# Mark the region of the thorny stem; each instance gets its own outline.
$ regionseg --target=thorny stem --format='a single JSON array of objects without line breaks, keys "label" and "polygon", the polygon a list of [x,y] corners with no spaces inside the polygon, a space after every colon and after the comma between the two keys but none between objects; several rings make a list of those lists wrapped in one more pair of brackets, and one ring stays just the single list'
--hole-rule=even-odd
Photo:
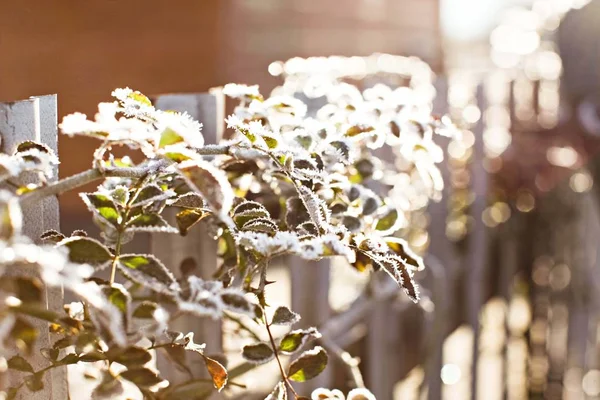
[{"label": "thorny stem", "polygon": [[281,374],[283,381],[293,394],[296,400],[299,396],[291,384],[285,371],[282,364],[278,354],[278,349],[271,331],[269,322],[268,321],[264,309],[266,305],[265,296],[265,288],[267,280],[267,275],[268,259],[262,264],[262,268],[260,272],[259,293],[259,300],[263,309],[263,320],[265,324],[271,346]]}]

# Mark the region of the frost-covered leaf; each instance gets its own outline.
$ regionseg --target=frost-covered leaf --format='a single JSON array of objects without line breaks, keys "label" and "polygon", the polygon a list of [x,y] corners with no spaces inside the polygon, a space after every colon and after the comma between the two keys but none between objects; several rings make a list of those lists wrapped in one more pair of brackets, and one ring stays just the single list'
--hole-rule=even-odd
[{"label": "frost-covered leaf", "polygon": [[126,231],[141,232],[154,232],[177,233],[177,229],[169,225],[160,215],[153,213],[147,214],[143,213],[136,216],[129,221],[126,226]]},{"label": "frost-covered leaf", "polygon": [[64,239],[65,237],[63,234],[55,230],[48,230],[43,233],[40,237],[41,240],[54,243],[58,243]]},{"label": "frost-covered leaf", "polygon": [[111,286],[102,286],[102,290],[108,301],[112,304],[122,313],[123,321],[124,326],[127,326],[129,322],[129,315],[131,303],[132,299],[130,294],[124,286],[119,284],[114,284]]},{"label": "frost-covered leaf", "polygon": [[245,200],[239,204],[234,208],[232,212],[234,221],[239,228],[243,227],[246,223],[254,219],[259,218],[265,218],[270,219],[270,215],[268,211],[264,205],[254,201],[249,201]]},{"label": "frost-covered leaf", "polygon": [[280,381],[274,388],[272,392],[264,399],[266,400],[287,400],[287,389],[284,382]]},{"label": "frost-covered leaf", "polygon": [[355,388],[350,391],[347,396],[346,400],[376,400],[376,398],[368,389],[364,388]]},{"label": "frost-covered leaf", "polygon": [[413,268],[420,271],[425,268],[422,258],[413,252],[410,248],[409,244],[404,240],[399,238],[393,237],[388,237],[384,239],[386,244],[393,252],[404,260],[404,263]]},{"label": "frost-covered leaf", "polygon": [[262,232],[270,234],[273,234],[278,231],[277,224],[272,220],[268,218],[257,218],[248,221],[243,225],[242,230],[247,231]]},{"label": "frost-covered leaf", "polygon": [[300,243],[298,235],[294,233],[281,231],[272,236],[266,233],[252,232],[240,232],[235,235],[235,238],[238,245],[257,252],[266,256],[270,256],[287,252],[297,253],[300,249]]},{"label": "frost-covered leaf", "polygon": [[390,253],[391,254],[377,255],[372,259],[379,265],[404,289],[406,293],[413,302],[417,303],[419,299],[419,288],[413,278],[413,273],[411,268],[405,264],[404,260],[398,256]]},{"label": "frost-covered leaf", "polygon": [[323,348],[318,346],[313,349],[305,352],[297,359],[290,364],[288,371],[288,378],[294,381],[303,382],[312,379],[320,374],[325,368],[328,362],[328,358],[327,354]]},{"label": "frost-covered leaf", "polygon": [[271,347],[265,343],[258,343],[256,344],[248,345],[244,346],[242,351],[242,355],[246,360],[256,364],[263,364],[269,361],[274,358],[274,353]]},{"label": "frost-covered leaf", "polygon": [[233,205],[234,193],[225,173],[221,170],[206,161],[198,159],[199,160],[190,160],[179,164],[178,168],[192,189],[200,193],[211,209],[223,218],[227,219],[227,215]]},{"label": "frost-covered leaf", "polygon": [[92,212],[117,228],[121,221],[121,216],[116,204],[109,196],[108,194],[102,193],[80,193],[80,196],[88,208]]},{"label": "frost-covered leaf", "polygon": [[19,371],[24,372],[34,373],[34,370],[30,363],[24,358],[22,356],[16,355],[7,360],[7,364],[8,368]]},{"label": "frost-covered leaf", "polygon": [[76,263],[86,263],[96,267],[100,267],[104,265],[113,258],[113,257],[108,248],[94,238],[74,236],[65,239],[58,243],[58,246],[66,246],[69,250],[69,261]]},{"label": "frost-covered leaf", "polygon": [[291,354],[299,350],[311,339],[317,339],[321,337],[321,335],[314,326],[313,328],[294,330],[285,335],[281,340],[279,346],[279,351],[285,354]]},{"label": "frost-covered leaf", "polygon": [[162,262],[152,255],[136,254],[125,254],[118,257],[118,265],[121,272],[134,281],[139,283],[155,291],[163,293],[172,293],[180,290],[179,285],[173,275],[162,263]]},{"label": "frost-covered leaf", "polygon": [[311,394],[311,400],[346,400],[345,395],[340,390],[336,389],[317,388]]},{"label": "frost-covered leaf", "polygon": [[285,218],[288,229],[294,229],[299,225],[305,222],[310,220],[310,216],[307,211],[302,200],[298,197],[292,197],[286,200],[286,214]]},{"label": "frost-covered leaf", "polygon": [[137,196],[133,199],[133,203],[130,207],[138,207],[145,206],[154,202],[158,202],[163,201],[175,196],[175,192],[168,190],[164,192],[161,188],[154,184],[149,184],[144,187],[138,192]]},{"label": "frost-covered leaf", "polygon": [[184,209],[176,214],[176,220],[179,232],[182,236],[186,236],[190,229],[204,218],[209,215],[209,214],[202,211],[190,209]]},{"label": "frost-covered leaf", "polygon": [[298,193],[309,215],[312,222],[321,230],[325,230],[329,225],[330,212],[326,204],[311,190],[304,186],[298,186]]},{"label": "frost-covered leaf", "polygon": [[271,324],[278,325],[288,325],[286,326],[292,325],[296,323],[301,319],[300,315],[294,312],[285,306],[279,306],[275,311],[272,319]]},{"label": "frost-covered leaf", "polygon": [[221,301],[226,309],[237,313],[241,313],[249,316],[254,318],[254,304],[252,303],[245,297],[243,292],[237,289],[233,288],[229,288],[227,289],[223,289],[219,294]]},{"label": "frost-covered leaf", "polygon": [[201,196],[196,193],[192,192],[188,192],[180,196],[169,204],[172,206],[190,209],[196,209],[204,207],[204,202]]},{"label": "frost-covered leaf", "polygon": [[215,387],[219,392],[224,388],[227,383],[228,379],[228,375],[227,371],[223,365],[217,361],[207,356],[202,356],[206,364],[206,367],[211,377]]}]

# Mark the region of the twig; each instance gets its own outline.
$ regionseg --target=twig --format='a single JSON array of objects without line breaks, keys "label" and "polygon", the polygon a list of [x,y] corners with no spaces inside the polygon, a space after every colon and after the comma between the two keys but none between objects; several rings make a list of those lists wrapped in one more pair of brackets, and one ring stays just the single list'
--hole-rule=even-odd
[{"label": "twig", "polygon": [[363,378],[359,368],[360,359],[351,356],[348,352],[343,349],[336,343],[332,340],[327,337],[321,337],[318,341],[328,350],[332,353],[348,367],[348,371],[354,382],[356,388],[364,388],[365,386]]},{"label": "twig", "polygon": [[111,177],[134,178],[142,178],[169,165],[171,162],[167,160],[157,160],[159,161],[150,162],[147,166],[126,168],[122,167],[107,167],[102,170],[98,168],[94,168],[69,177],[28,193],[21,197],[21,203],[24,204],[35,202],[47,197],[60,194],[77,188],[102,178]]},{"label": "twig", "polygon": [[[28,193],[21,197],[21,203],[25,204],[37,201],[47,197],[60,194],[77,188],[100,179],[110,177],[135,178],[141,178],[161,169],[171,164],[171,161],[164,159],[152,161],[147,165],[142,167],[129,167],[131,168],[118,167],[94,168],[69,177]],[[229,144],[227,145],[207,145],[195,151],[200,155],[227,155],[231,154],[234,145]]]}]

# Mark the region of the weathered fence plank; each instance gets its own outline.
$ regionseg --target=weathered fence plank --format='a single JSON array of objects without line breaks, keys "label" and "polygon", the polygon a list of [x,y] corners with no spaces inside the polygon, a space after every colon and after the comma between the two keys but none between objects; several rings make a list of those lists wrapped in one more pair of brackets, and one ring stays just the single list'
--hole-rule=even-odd
[{"label": "weathered fence plank", "polygon": [[[176,276],[180,276],[180,265],[185,260],[193,259],[197,266],[196,274],[204,279],[210,279],[217,268],[217,242],[209,236],[207,231],[201,224],[188,232],[188,236],[182,237],[177,235],[161,233],[152,233],[151,238],[151,251],[170,268]],[[154,101],[155,105],[158,109],[185,112],[203,124],[202,131],[206,144],[216,144],[223,135],[224,127],[224,97],[220,90],[214,89],[210,93],[194,94],[172,94],[157,96]],[[170,329],[185,332],[194,332],[197,340],[207,344],[207,354],[222,352],[222,329],[221,322],[205,318],[194,318],[178,319]],[[159,368],[163,364],[161,370],[165,372],[165,377],[177,381],[179,373],[172,368],[172,364],[158,357]],[[205,371],[202,358],[196,357],[191,360],[192,371],[199,374]],[[171,224],[175,226],[175,212],[169,209],[165,216]]]},{"label": "weathered fence plank", "polygon": [[[0,103],[0,133],[2,141],[2,151],[8,154],[12,154],[19,143],[25,140],[31,140],[44,143],[57,152],[57,126],[56,95],[36,97],[21,101],[8,103]],[[59,230],[59,217],[58,200],[54,197],[36,203],[23,206],[23,232],[34,241],[38,241],[41,234],[45,231],[51,229]],[[67,389],[67,376],[66,367],[53,368],[44,378],[44,390],[33,393],[22,388],[20,398],[31,400],[63,400],[68,398]],[[30,361],[35,370],[46,367],[49,362],[40,355],[39,348],[52,347],[52,342],[46,322],[34,320],[33,323],[40,333],[34,352]],[[58,312],[62,307],[63,301],[63,293],[61,288],[50,288],[45,290],[46,301],[48,308]],[[15,373],[11,375],[9,385],[20,384],[23,377],[22,374]],[[53,179],[57,179],[59,168],[55,168]],[[37,274],[34,270],[26,273]]]}]

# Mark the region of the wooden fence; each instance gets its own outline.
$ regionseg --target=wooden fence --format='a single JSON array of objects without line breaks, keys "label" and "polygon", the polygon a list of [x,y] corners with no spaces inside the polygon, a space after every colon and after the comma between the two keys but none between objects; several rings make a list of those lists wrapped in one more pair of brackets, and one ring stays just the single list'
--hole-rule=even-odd
[{"label": "wooden fence", "polygon": [[[424,378],[421,387],[429,399],[443,399],[444,387],[439,375],[444,363],[443,349],[446,338],[459,326],[467,324],[474,334],[471,346],[470,394],[471,399],[483,398],[480,360],[482,331],[481,312],[490,298],[497,296],[505,298],[507,307],[520,293],[514,279],[527,285],[533,318],[522,331],[515,332],[505,312],[503,326],[506,334],[502,345],[503,375],[503,395],[497,398],[521,398],[510,384],[511,339],[525,341],[528,349],[527,362],[538,362],[538,350],[550,357],[540,390],[533,369],[525,369],[529,393],[545,392],[549,384],[563,382],[568,368],[579,368],[583,373],[598,367],[597,357],[592,360],[585,355],[598,351],[595,325],[598,318],[598,296],[577,297],[572,285],[555,290],[548,284],[541,284],[535,274],[539,273],[539,255],[555,257],[549,275],[562,262],[570,265],[569,271],[586,290],[593,290],[598,262],[595,251],[600,224],[596,202],[589,193],[563,199],[561,193],[571,193],[568,189],[557,188],[557,195],[539,206],[538,211],[523,213],[513,207],[511,219],[494,230],[486,226],[482,217],[489,205],[490,176],[484,167],[485,153],[483,137],[486,127],[484,118],[478,118],[470,128],[475,138],[470,161],[470,186],[474,195],[467,210],[470,223],[467,237],[459,244],[448,240],[446,232],[449,209],[445,201],[430,205],[430,249],[425,258],[427,269],[418,277],[427,299],[417,306],[403,298],[394,281],[373,276],[371,290],[363,292],[345,311],[334,313],[329,306],[330,270],[329,261],[308,264],[297,259],[288,261],[291,277],[292,308],[303,315],[303,324],[317,326],[322,334],[321,344],[348,361],[347,350],[361,358],[360,368],[366,384],[379,399],[392,399],[395,385],[417,366],[423,366]],[[0,104],[0,129],[3,151],[11,154],[16,143],[27,139],[41,141],[56,150],[56,97],[46,96],[13,103]],[[186,238],[152,233],[150,241],[151,251],[177,272],[183,260],[193,259],[201,268],[202,277],[209,278],[217,266],[216,245],[202,229],[193,229]],[[185,111],[203,123],[206,143],[215,143],[223,136],[225,105],[222,92],[215,90],[208,93],[155,96],[154,101],[158,108]],[[59,229],[57,200],[53,198],[25,209],[25,231],[35,241],[45,229]],[[550,342],[533,340],[539,327],[536,323],[546,324],[548,332],[557,332],[558,326],[552,326],[549,311],[564,310],[565,305],[570,307],[567,314],[568,346],[550,353]],[[199,340],[207,342],[210,353],[222,350],[223,332],[219,321],[185,320],[177,329],[194,331]],[[315,383],[304,384],[302,391],[315,386],[348,388],[350,379],[347,365],[335,360]],[[66,369],[56,368],[47,377],[45,391],[25,396],[30,399],[67,399]],[[439,113],[448,112],[448,93],[452,91],[452,82],[439,78],[436,84],[438,95],[434,108]],[[485,86],[473,85],[471,101],[481,112],[486,110]],[[48,307],[54,310],[62,306],[62,292],[47,291]],[[565,213],[562,219],[549,223],[555,214],[554,206],[577,213]],[[446,162],[441,168],[446,181],[451,180],[452,167]],[[50,337],[42,333],[38,347],[49,347]],[[556,246],[544,244],[532,237],[541,234]],[[304,268],[314,268],[318,274],[304,274]],[[452,194],[453,186],[447,184],[446,199]],[[177,379],[176,373],[166,371],[167,377]],[[567,357],[566,348],[577,352]],[[507,102],[511,108],[514,103],[511,96]]]}]

